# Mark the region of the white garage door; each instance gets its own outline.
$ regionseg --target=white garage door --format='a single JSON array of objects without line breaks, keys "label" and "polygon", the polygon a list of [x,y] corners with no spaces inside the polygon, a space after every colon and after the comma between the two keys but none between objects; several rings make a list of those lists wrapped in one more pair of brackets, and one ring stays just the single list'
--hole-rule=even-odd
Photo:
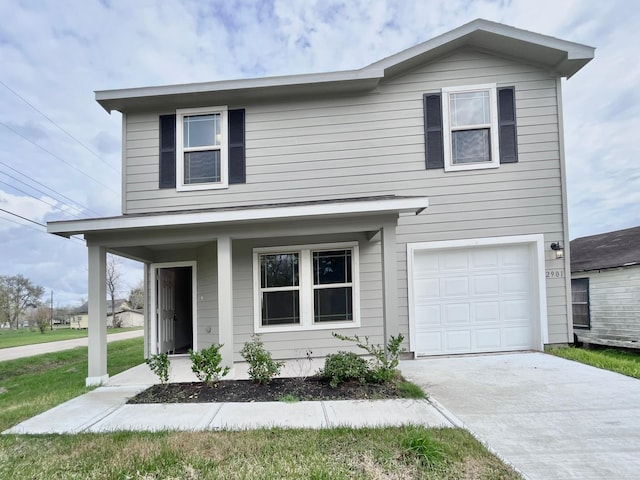
[{"label": "white garage door", "polygon": [[415,250],[413,269],[413,303],[416,340],[415,347],[417,355],[431,355],[519,350],[533,348],[534,314],[531,252],[529,246],[524,244],[437,250]]}]

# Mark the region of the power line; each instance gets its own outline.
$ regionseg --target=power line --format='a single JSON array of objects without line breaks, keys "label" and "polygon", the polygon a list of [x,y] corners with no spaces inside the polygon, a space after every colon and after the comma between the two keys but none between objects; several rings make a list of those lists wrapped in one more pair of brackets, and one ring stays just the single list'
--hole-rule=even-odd
[{"label": "power line", "polygon": [[[0,211],[19,218],[26,221],[37,225],[42,227],[46,229],[46,225],[30,219],[23,216],[7,210],[0,208]],[[0,217],[0,219],[3,219],[19,225],[27,227],[42,233],[49,234],[45,231],[39,230],[29,225],[22,224],[5,217]],[[72,236],[69,238],[85,243],[85,240]]]},{"label": "power line", "polygon": [[79,144],[86,150],[105,164],[118,173],[120,171],[105,160],[98,154],[85,144],[74,136],[61,126],[28,101],[22,96],[11,88],[6,84],[0,80],[0,84],[1,84],[8,90],[37,112],[72,139]]},{"label": "power line", "polygon": [[[78,218],[82,218],[77,214],[66,210],[66,212],[57,205],[57,202],[55,203],[46,202],[44,199],[38,198],[33,195],[6,182],[0,180],[0,184],[1,183],[36,200],[54,208],[64,213],[68,213]],[[34,188],[14,177],[3,172],[5,174],[19,182],[24,184],[31,188],[33,188],[38,191],[40,190]],[[81,210],[74,206],[68,205],[68,206],[77,210],[81,212]],[[40,191],[41,194],[48,195],[45,193]]]},{"label": "power line", "polygon": [[84,172],[77,167],[58,156],[22,134],[1,121],[0,120],[0,124],[15,134],[19,136],[33,145],[37,147],[53,157],[64,163],[88,178],[101,185],[110,191],[116,194],[119,193],[114,190],[102,182]]},{"label": "power line", "polygon": [[[31,181],[45,188],[50,191],[74,204],[78,205],[86,211],[91,212],[97,216],[101,216],[99,213],[76,201],[70,198],[50,187],[28,176],[4,162],[0,161],[0,165],[2,165],[23,176],[27,178]],[[11,178],[15,178],[5,172],[2,172],[6,175],[10,176]],[[35,188],[31,186],[31,188]]]},{"label": "power line", "polygon": [[1,211],[19,218],[23,220],[27,221],[40,226],[46,228],[46,225],[43,224],[25,217],[7,210],[0,208],[0,212]]}]

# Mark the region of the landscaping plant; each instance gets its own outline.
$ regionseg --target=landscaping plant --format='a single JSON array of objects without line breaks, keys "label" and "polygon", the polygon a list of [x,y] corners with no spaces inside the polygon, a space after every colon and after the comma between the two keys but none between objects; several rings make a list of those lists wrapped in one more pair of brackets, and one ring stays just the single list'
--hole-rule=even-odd
[{"label": "landscaping plant", "polygon": [[399,364],[399,357],[405,350],[401,345],[404,339],[403,335],[399,334],[395,337],[391,335],[386,349],[378,344],[371,344],[367,335],[363,341],[358,335],[346,336],[333,332],[332,335],[339,340],[355,342],[358,347],[363,349],[374,358],[371,364],[369,376],[372,381],[383,383],[393,380],[397,374],[397,368]]},{"label": "landscaping plant", "polygon": [[170,367],[170,361],[167,353],[161,353],[153,355],[145,360],[146,363],[154,374],[156,374],[160,380],[161,383],[163,384],[167,383],[169,379]]},{"label": "landscaping plant", "polygon": [[192,362],[192,370],[196,375],[199,380],[209,385],[214,385],[218,383],[222,377],[226,376],[230,370],[229,366],[221,367],[222,356],[219,351],[223,345],[221,344],[215,344],[207,348],[203,349],[199,351],[189,350],[189,356]]},{"label": "landscaping plant", "polygon": [[324,367],[320,370],[319,375],[328,379],[331,387],[335,388],[344,381],[351,380],[357,380],[361,383],[366,383],[369,373],[369,366],[365,359],[352,352],[339,351],[326,357]]},{"label": "landscaping plant", "polygon": [[271,353],[266,350],[263,343],[260,339],[260,335],[252,335],[252,341],[246,342],[240,352],[242,356],[249,365],[248,374],[253,381],[259,384],[264,385],[270,382],[275,376],[279,374],[281,369],[284,365],[284,361],[273,361]]}]

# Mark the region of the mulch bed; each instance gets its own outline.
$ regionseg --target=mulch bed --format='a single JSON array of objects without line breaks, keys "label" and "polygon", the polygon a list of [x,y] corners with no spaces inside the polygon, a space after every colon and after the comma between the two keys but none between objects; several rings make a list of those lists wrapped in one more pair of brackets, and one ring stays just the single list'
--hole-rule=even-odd
[{"label": "mulch bed", "polygon": [[278,378],[273,380],[267,385],[258,385],[249,380],[222,380],[215,386],[209,386],[201,382],[185,383],[173,383],[162,385],[155,385],[141,392],[126,403],[132,404],[155,403],[193,403],[216,402],[253,402],[280,401],[289,396],[298,401],[377,399],[387,399],[400,398],[404,396],[398,391],[395,381],[384,384],[361,384],[356,381],[345,382],[333,389],[327,381],[316,377],[309,377],[305,379],[297,378]]}]

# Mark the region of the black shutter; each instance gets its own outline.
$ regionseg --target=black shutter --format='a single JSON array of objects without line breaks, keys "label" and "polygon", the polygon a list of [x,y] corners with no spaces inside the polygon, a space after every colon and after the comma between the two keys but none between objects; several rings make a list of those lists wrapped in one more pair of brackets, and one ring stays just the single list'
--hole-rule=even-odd
[{"label": "black shutter", "polygon": [[518,161],[517,148],[516,114],[515,105],[515,87],[505,87],[503,88],[498,88],[498,112],[499,134],[500,163],[515,163]]},{"label": "black shutter", "polygon": [[228,149],[229,177],[229,184],[237,184],[246,182],[245,140],[245,109],[237,109],[235,110],[229,110],[228,115],[229,142]]},{"label": "black shutter", "polygon": [[437,169],[444,168],[443,132],[441,95],[440,93],[424,94],[424,115],[425,137],[426,169]]},{"label": "black shutter", "polygon": [[159,163],[159,188],[176,188],[176,114],[172,115],[161,115],[159,121],[160,142]]}]

